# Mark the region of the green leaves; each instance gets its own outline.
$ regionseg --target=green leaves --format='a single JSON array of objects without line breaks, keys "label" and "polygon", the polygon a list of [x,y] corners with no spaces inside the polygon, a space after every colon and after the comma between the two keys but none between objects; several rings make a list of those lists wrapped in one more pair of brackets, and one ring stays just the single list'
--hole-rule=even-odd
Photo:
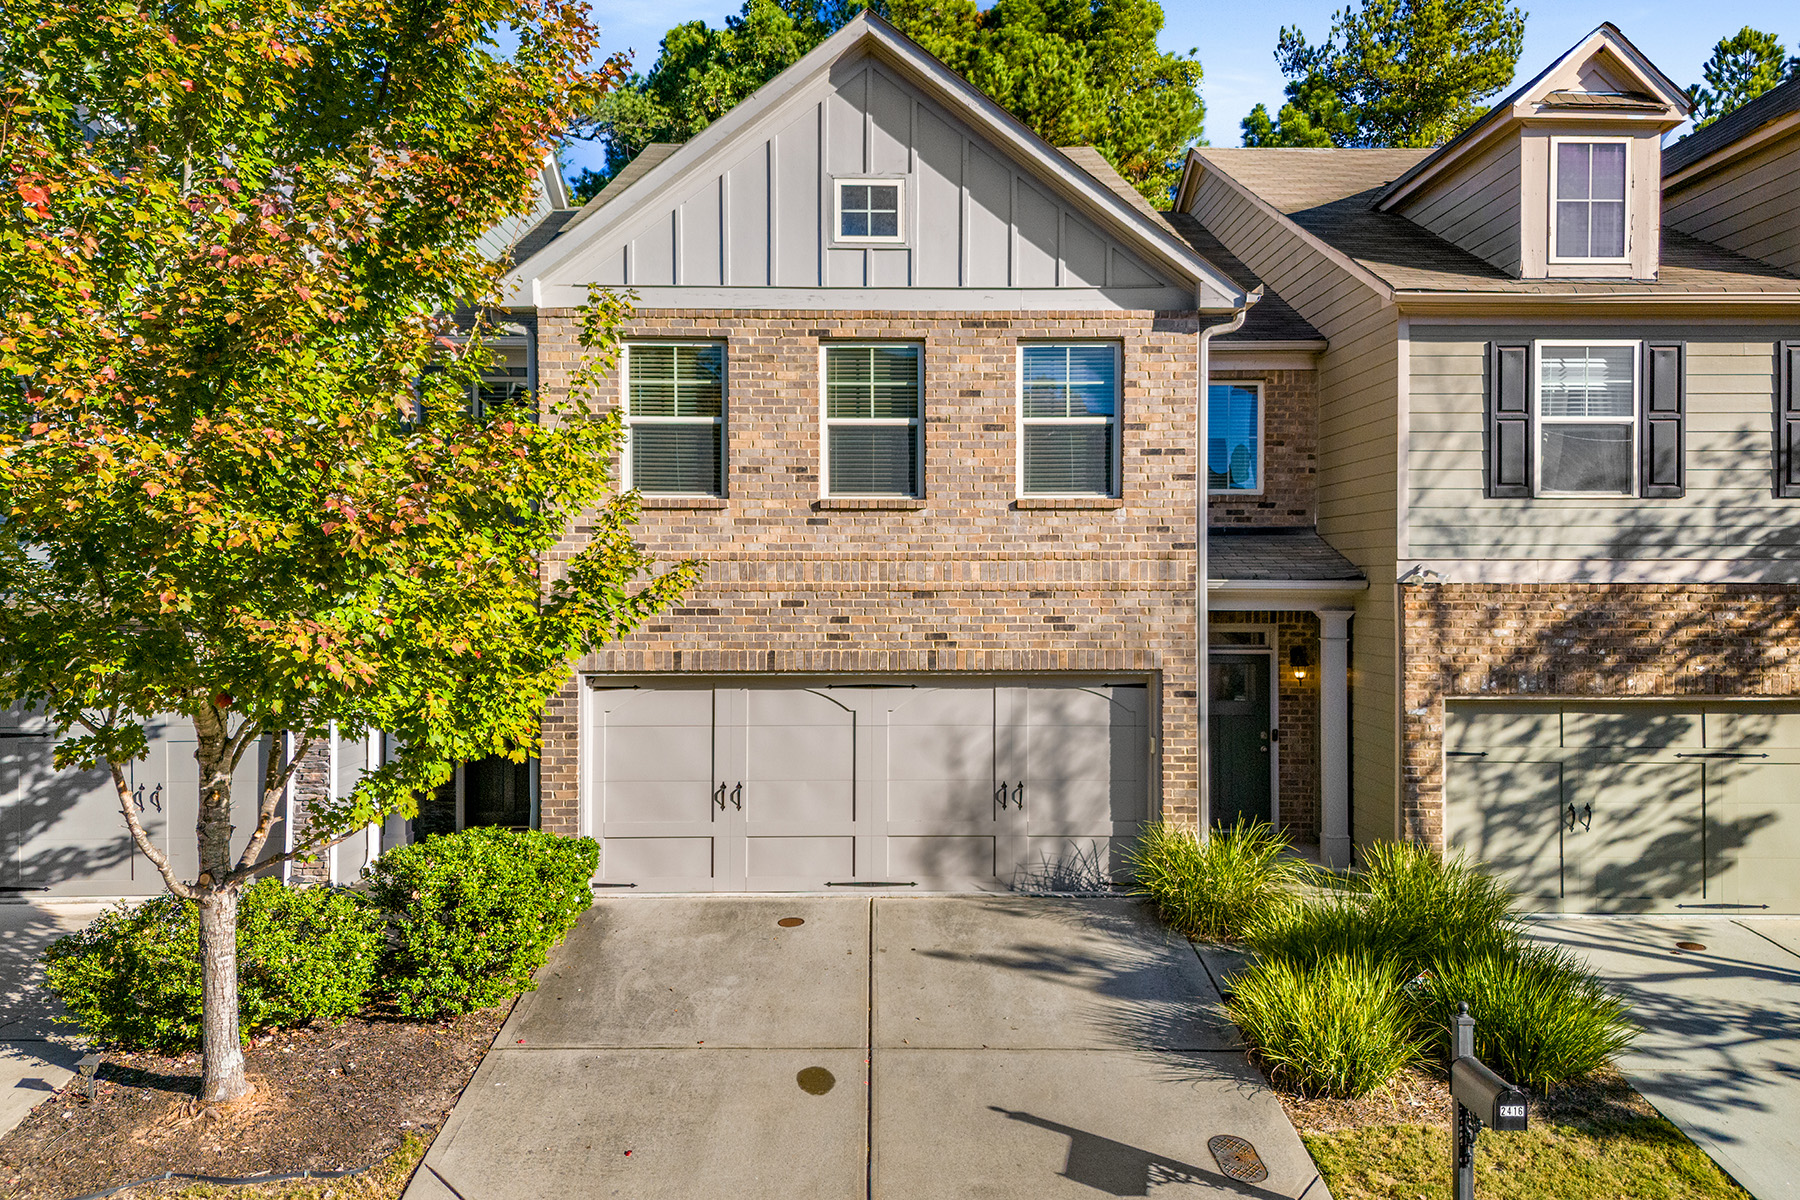
[{"label": "green leaves", "polygon": [[1704,83],[1693,88],[1695,129],[1703,128],[1727,113],[1791,78],[1800,76],[1800,56],[1789,58],[1777,35],[1745,26],[1736,34],[1717,42],[1702,72]]}]

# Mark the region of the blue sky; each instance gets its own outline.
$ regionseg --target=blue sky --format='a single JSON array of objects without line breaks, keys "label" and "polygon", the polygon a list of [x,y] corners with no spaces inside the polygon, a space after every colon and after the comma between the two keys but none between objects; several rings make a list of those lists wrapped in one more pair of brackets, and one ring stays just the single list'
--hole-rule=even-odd
[{"label": "blue sky", "polygon": [[[1315,0],[1299,3],[1258,3],[1253,0],[1163,0],[1167,22],[1160,43],[1168,50],[1196,48],[1205,73],[1206,138],[1213,145],[1239,145],[1239,122],[1255,103],[1279,101],[1283,82],[1272,54],[1281,25],[1298,24],[1314,42],[1329,33],[1331,12],[1344,4]],[[1526,0],[1527,32],[1519,69],[1526,79],[1604,20],[1611,20],[1662,69],[1683,86],[1699,82],[1701,67],[1715,42],[1746,24],[1779,34],[1792,53],[1800,36],[1800,8],[1791,0],[1736,0],[1722,8],[1680,0],[1642,0],[1612,5],[1573,3],[1533,5]],[[655,59],[662,34],[673,25],[698,18],[717,25],[742,2],[729,0],[597,0],[594,7],[606,50],[635,49],[639,69],[646,69]],[[572,169],[599,159],[591,147],[576,146],[564,156]]]}]

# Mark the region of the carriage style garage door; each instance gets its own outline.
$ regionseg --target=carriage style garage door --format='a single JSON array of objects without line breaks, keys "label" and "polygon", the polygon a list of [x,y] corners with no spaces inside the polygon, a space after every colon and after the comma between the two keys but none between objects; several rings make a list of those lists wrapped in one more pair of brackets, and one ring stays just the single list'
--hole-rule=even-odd
[{"label": "carriage style garage door", "polygon": [[796,890],[888,886],[925,890],[1088,889],[1118,873],[1117,854],[1148,814],[1147,690],[1142,685],[1040,686],[745,686],[710,688],[599,688],[591,696],[586,827],[603,842],[599,883],[667,891]]},{"label": "carriage style garage door", "polygon": [[1594,702],[1555,703],[1451,702],[1446,716],[1446,836],[1450,848],[1468,851],[1508,877],[1533,904],[1571,910],[1800,912],[1800,702]]}]

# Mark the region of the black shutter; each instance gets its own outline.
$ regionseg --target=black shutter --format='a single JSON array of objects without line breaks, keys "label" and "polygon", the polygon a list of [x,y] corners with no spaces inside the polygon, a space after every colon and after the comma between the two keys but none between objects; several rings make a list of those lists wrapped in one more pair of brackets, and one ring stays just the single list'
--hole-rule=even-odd
[{"label": "black shutter", "polygon": [[1774,423],[1775,443],[1775,496],[1789,498],[1800,497],[1800,342],[1789,341],[1778,343]]},{"label": "black shutter", "polygon": [[1640,401],[1640,496],[1647,498],[1679,498],[1685,493],[1685,402],[1684,345],[1679,343],[1661,344],[1647,343],[1644,348],[1644,378]]},{"label": "black shutter", "polygon": [[1532,463],[1533,433],[1529,381],[1529,346],[1492,343],[1487,350],[1487,496],[1495,498],[1519,498],[1532,496]]}]

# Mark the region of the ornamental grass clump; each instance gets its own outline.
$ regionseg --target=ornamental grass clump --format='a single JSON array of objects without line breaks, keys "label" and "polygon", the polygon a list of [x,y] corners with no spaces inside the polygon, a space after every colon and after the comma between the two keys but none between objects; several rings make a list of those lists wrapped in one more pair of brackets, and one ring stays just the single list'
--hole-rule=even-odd
[{"label": "ornamental grass clump", "polygon": [[1236,941],[1248,926],[1293,903],[1293,889],[1307,878],[1306,864],[1288,854],[1287,838],[1265,822],[1240,823],[1229,829],[1217,829],[1204,839],[1193,830],[1161,822],[1149,824],[1127,856],[1134,883],[1132,894],[1150,899],[1162,920],[1178,932],[1197,940]]},{"label": "ornamental grass clump", "polygon": [[1364,851],[1365,869],[1347,885],[1361,897],[1371,940],[1414,974],[1443,955],[1507,954],[1521,943],[1515,897],[1503,882],[1463,855],[1440,856],[1426,844],[1413,842],[1377,842]]},{"label": "ornamental grass clump", "polygon": [[1443,956],[1408,990],[1422,1038],[1441,1057],[1447,1029],[1459,1002],[1467,1001],[1476,1024],[1476,1055],[1512,1082],[1539,1092],[1592,1072],[1631,1043],[1637,1032],[1625,1001],[1610,993],[1564,949],[1534,944],[1512,951]]},{"label": "ornamental grass clump", "polygon": [[1421,1056],[1411,1009],[1402,991],[1405,978],[1397,963],[1362,952],[1326,955],[1309,962],[1265,957],[1234,977],[1227,1012],[1257,1047],[1256,1052],[1277,1082],[1303,1095],[1354,1098],[1374,1093]]}]

